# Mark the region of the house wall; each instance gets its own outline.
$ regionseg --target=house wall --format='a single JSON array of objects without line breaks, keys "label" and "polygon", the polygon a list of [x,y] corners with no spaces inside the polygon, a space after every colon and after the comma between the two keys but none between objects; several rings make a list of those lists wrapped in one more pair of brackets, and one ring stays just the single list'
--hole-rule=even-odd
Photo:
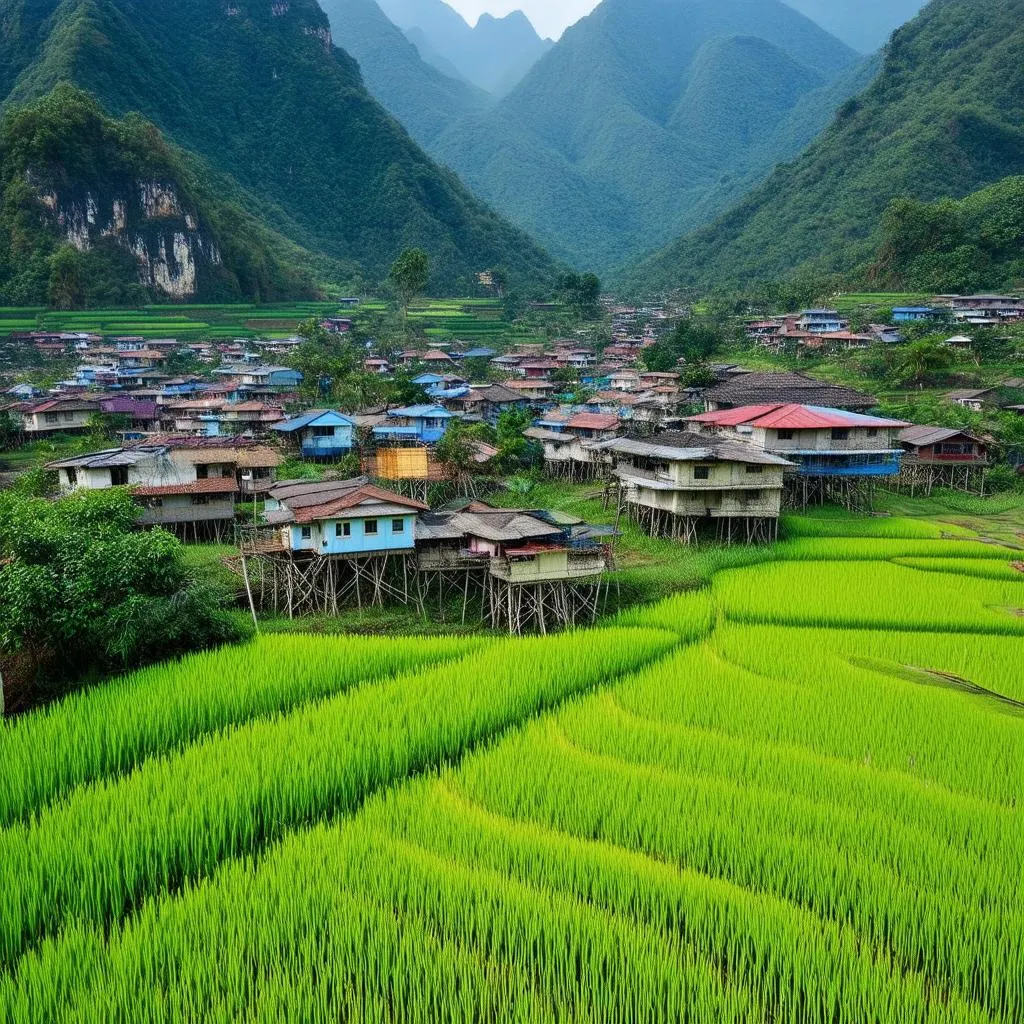
[{"label": "house wall", "polygon": [[872,437],[869,428],[849,428],[849,437],[845,440],[834,440],[831,429],[794,431],[793,439],[780,439],[778,430],[755,429],[752,435],[740,435],[758,447],[784,456],[786,452],[801,451],[848,451],[853,452],[884,451],[896,448],[895,431],[884,428],[878,429]]},{"label": "house wall", "polygon": [[[387,515],[378,518],[370,515],[351,519],[328,520],[306,525],[311,536],[303,538],[303,526],[294,525],[289,528],[289,542],[292,550],[317,552],[323,555],[358,554],[369,554],[413,550],[415,543],[415,514]],[[351,537],[338,536],[338,527],[345,523],[351,524]],[[366,525],[369,520],[377,520],[378,530],[376,535],[367,533]],[[402,530],[396,533],[392,527],[392,521],[402,521]]]},{"label": "house wall", "polygon": [[138,522],[143,525],[152,525],[230,520],[234,519],[235,513],[234,499],[231,495],[173,495],[155,499],[144,499]]},{"label": "house wall", "polygon": [[682,516],[699,517],[776,517],[781,514],[782,496],[782,482],[780,478],[777,484],[766,486],[757,491],[748,489],[736,490],[698,490],[662,491],[638,486],[630,489],[627,500],[632,503]]},{"label": "house wall", "polygon": [[[747,472],[747,464],[727,462],[709,463],[674,462],[669,464],[669,471],[665,479],[680,486],[697,490],[732,488],[746,488],[759,489],[763,487],[783,487],[783,466],[759,466],[760,472]],[[707,467],[709,471],[707,480],[697,479],[695,474],[698,467]]]},{"label": "house wall", "polygon": [[47,418],[47,413],[39,413],[23,416],[23,428],[26,433],[46,433],[63,431],[82,430],[87,428],[91,417],[96,410],[78,410],[70,412],[57,412],[49,414],[58,418],[53,420]]}]

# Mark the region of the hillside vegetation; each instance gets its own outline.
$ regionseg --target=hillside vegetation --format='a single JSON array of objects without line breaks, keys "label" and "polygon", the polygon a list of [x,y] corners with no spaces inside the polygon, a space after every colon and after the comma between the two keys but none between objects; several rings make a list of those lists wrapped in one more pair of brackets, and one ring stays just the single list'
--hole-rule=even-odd
[{"label": "hillside vegetation", "polygon": [[829,129],[797,160],[780,168],[759,188],[714,223],[684,237],[628,274],[628,282],[639,289],[691,286],[706,288],[738,286],[780,278],[799,268],[844,273],[870,261],[879,241],[882,215],[893,199],[910,198],[925,201],[962,197],[1024,170],[1024,68],[1019,57],[1024,38],[1024,22],[1020,0],[934,0],[919,17],[895,34],[878,77],[863,93],[843,105]]},{"label": "hillside vegetation", "polygon": [[[607,270],[712,217],[739,193],[768,173],[778,159],[792,157],[825,124],[849,92],[836,95],[831,86],[859,61],[854,52],[778,0],[606,0],[589,16],[573,27],[510,94],[492,109],[461,121],[439,139],[432,150],[480,195],[545,244],[555,255],[581,266]],[[813,95],[821,112],[817,116],[801,103]],[[792,114],[801,122],[795,130],[787,123]],[[864,84],[856,77],[848,85],[852,91]]]},{"label": "hillside vegetation", "polygon": [[322,0],[321,5],[329,17],[335,41],[357,60],[369,90],[408,131],[418,143],[428,148],[433,141],[460,118],[484,110],[493,102],[493,98],[463,79],[452,77],[425,61],[416,47],[397,26],[391,23],[374,0]]},{"label": "hillside vegetation", "polygon": [[93,98],[69,85],[61,85],[39,102],[7,112],[0,126],[0,305],[53,305],[59,307],[146,302],[161,294],[195,295],[209,301],[253,300],[270,301],[283,296],[313,295],[317,289],[302,264],[309,265],[309,254],[269,231],[230,197],[202,164],[169,144],[155,127],[133,114],[119,120],[106,117]]},{"label": "hillside vegetation", "polygon": [[1015,290],[1024,282],[1024,176],[1007,179],[958,201],[946,199],[930,204],[908,199],[894,202],[886,212],[882,227],[883,237],[877,261],[870,271],[876,281],[902,289],[934,293],[971,293],[986,289]]},{"label": "hillside vegetation", "polygon": [[398,252],[409,244],[423,246],[432,257],[434,292],[466,292],[478,271],[503,263],[516,280],[535,280],[553,273],[551,260],[528,239],[471,196],[452,174],[434,164],[365,90],[356,62],[333,45],[326,16],[314,0],[270,4],[264,0],[181,0],[173,4],[140,4],[127,0],[0,0],[0,96],[9,108],[44,94],[61,82],[71,82],[95,95],[108,114],[121,116],[135,110],[154,123],[173,143],[202,158],[214,171],[230,177],[246,194],[246,211],[305,248],[343,262],[350,277],[382,278]]}]

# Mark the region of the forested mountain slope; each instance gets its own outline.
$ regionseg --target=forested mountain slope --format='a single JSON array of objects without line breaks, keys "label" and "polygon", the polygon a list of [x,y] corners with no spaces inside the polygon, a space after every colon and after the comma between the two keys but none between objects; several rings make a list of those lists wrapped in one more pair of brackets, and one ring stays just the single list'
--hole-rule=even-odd
[{"label": "forested mountain slope", "polygon": [[134,115],[119,121],[105,117],[94,99],[65,83],[40,100],[6,113],[0,126],[0,305],[132,305],[166,297],[209,301],[270,300],[316,294],[316,285],[307,270],[311,257],[258,222],[232,200],[223,180],[215,179],[201,163],[166,142],[155,127]]},{"label": "forested mountain slope", "polygon": [[374,0],[321,0],[321,5],[329,17],[335,42],[357,60],[368,89],[408,131],[419,144],[429,148],[433,141],[460,118],[483,110],[493,102],[493,97],[461,78],[454,78],[443,73],[423,59],[415,45],[387,17]]},{"label": "forested mountain slope", "polygon": [[[605,271],[715,214],[732,196],[730,184],[764,176],[779,157],[790,158],[796,151],[775,144],[794,135],[786,122],[815,91],[823,102],[842,102],[828,87],[858,63],[854,52],[779,0],[607,0],[570,30],[496,108],[462,121],[439,139],[434,151],[478,193],[564,258]],[[834,106],[817,119],[826,124]]]},{"label": "forested mountain slope", "polygon": [[549,276],[555,268],[545,253],[467,192],[453,174],[436,166],[366,91],[355,61],[333,45],[327,17],[314,0],[179,0],[175,3],[140,3],[131,0],[0,0],[0,92],[9,107],[43,94],[61,82],[72,82],[96,96],[110,115],[139,111],[179,146],[202,157],[214,171],[229,175],[248,196],[247,212],[303,246],[345,262],[350,269],[379,279],[404,245],[422,245],[433,257],[432,290],[466,292],[478,271],[502,263],[520,280]]},{"label": "forested mountain slope", "polygon": [[518,9],[501,18],[484,13],[475,26],[471,26],[451,7],[442,0],[380,0],[380,6],[389,19],[406,33],[409,39],[417,45],[423,58],[446,74],[456,73],[467,81],[497,96],[507,93],[554,44],[549,40],[541,39],[529,19]]},{"label": "forested mountain slope", "polygon": [[781,167],[761,186],[713,224],[687,235],[629,273],[627,282],[641,290],[680,286],[729,287],[779,278],[801,267],[828,272],[845,272],[871,259],[883,212],[892,200],[903,197],[929,201],[945,197],[961,197],[1024,170],[1024,65],[1019,58],[1024,42],[1024,2],[1020,0],[934,0],[915,20],[895,34],[878,77],[863,93],[845,104],[824,134],[793,163]]}]

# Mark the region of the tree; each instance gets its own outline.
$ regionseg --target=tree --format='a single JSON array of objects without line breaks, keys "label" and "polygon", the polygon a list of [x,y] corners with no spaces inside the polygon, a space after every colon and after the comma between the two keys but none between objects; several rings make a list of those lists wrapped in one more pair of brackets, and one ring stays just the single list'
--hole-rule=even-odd
[{"label": "tree", "polygon": [[499,299],[503,299],[507,289],[509,281],[509,273],[507,268],[503,266],[499,266],[492,269],[490,273],[494,289]]},{"label": "tree", "polygon": [[590,320],[598,319],[600,315],[600,307],[601,281],[597,276],[591,273],[578,274],[573,272],[562,276],[558,284],[558,291],[562,300],[577,317]]},{"label": "tree", "polygon": [[507,410],[499,416],[496,429],[498,453],[494,461],[495,468],[501,473],[515,473],[534,464],[539,458],[536,448],[525,435],[525,431],[530,428],[532,421],[530,413],[524,410]]},{"label": "tree", "polygon": [[907,345],[901,352],[898,370],[901,381],[905,383],[924,383],[932,380],[948,371],[953,364],[955,356],[952,350],[935,339],[925,338]]},{"label": "tree", "polygon": [[180,542],[162,530],[140,531],[135,527],[140,508],[125,489],[115,489],[78,494],[52,502],[14,490],[0,496],[0,653],[9,658],[16,655],[32,664],[36,678],[56,687],[69,685],[87,674],[117,670],[241,638],[234,620],[221,610],[219,596],[189,572]]},{"label": "tree", "polygon": [[85,307],[85,291],[82,254],[72,245],[68,244],[59,247],[49,259],[50,273],[48,288],[48,300],[51,307],[63,311],[79,309]]},{"label": "tree", "polygon": [[475,449],[463,423],[459,419],[450,421],[445,433],[436,448],[436,456],[440,464],[447,469],[461,492],[469,493],[474,463]]},{"label": "tree", "polygon": [[302,391],[314,402],[328,402],[339,404],[346,393],[351,375],[362,369],[362,354],[353,340],[347,335],[339,335],[326,331],[318,319],[310,319],[299,325],[298,333],[304,340],[288,358],[288,365],[303,373]]},{"label": "tree", "polygon": [[724,342],[723,330],[714,323],[691,317],[683,320],[671,334],[646,350],[642,358],[647,369],[652,372],[671,372],[677,370],[680,362],[701,364],[713,355]]},{"label": "tree", "polygon": [[430,260],[426,252],[418,248],[411,248],[403,251],[391,268],[389,279],[399,297],[404,313],[407,317],[409,305],[416,297],[424,292],[428,284],[430,269]]}]

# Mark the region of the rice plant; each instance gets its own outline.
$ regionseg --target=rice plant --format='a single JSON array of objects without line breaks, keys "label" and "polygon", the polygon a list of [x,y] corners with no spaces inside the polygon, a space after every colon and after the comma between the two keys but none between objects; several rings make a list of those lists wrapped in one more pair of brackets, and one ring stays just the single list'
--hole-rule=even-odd
[{"label": "rice plant", "polygon": [[496,643],[456,665],[439,667],[341,695],[281,717],[257,721],[206,738],[180,753],[149,760],[124,778],[101,779],[43,810],[29,825],[18,823],[0,833],[0,958],[10,961],[32,942],[74,918],[101,923],[114,920],[141,899],[210,872],[223,858],[248,852],[323,814],[350,809],[375,789],[440,762],[567,697],[612,680],[669,650],[678,640],[673,634],[649,630],[618,630]]},{"label": "rice plant", "polygon": [[22,817],[84,782],[129,770],[147,757],[187,746],[201,736],[250,719],[287,711],[303,703],[338,693],[359,682],[374,682],[443,660],[456,658],[480,647],[481,641],[447,638],[326,638],[273,636],[259,638],[251,644],[193,655],[178,662],[148,668],[101,687],[84,690],[58,704],[13,721],[0,722],[0,826]]}]

